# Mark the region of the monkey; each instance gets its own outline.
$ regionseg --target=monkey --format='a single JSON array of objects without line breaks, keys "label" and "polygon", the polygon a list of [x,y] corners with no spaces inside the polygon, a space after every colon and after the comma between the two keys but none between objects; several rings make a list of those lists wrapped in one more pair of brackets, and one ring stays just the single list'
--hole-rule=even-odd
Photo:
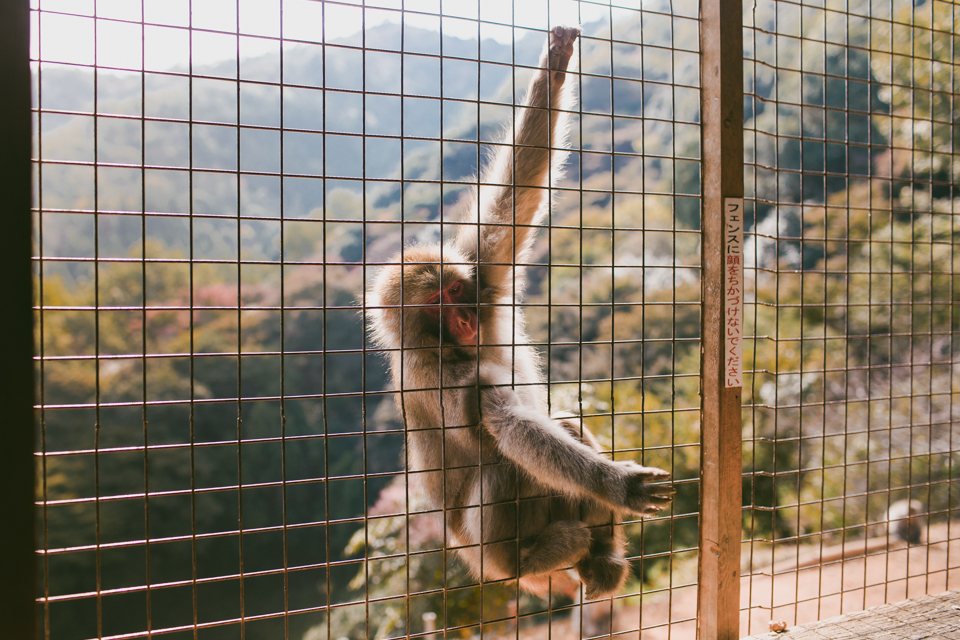
[{"label": "monkey", "polygon": [[921,543],[925,529],[923,516],[924,512],[923,504],[917,500],[900,500],[891,504],[887,512],[886,517],[890,534],[909,545]]},{"label": "monkey", "polygon": [[622,522],[628,514],[650,515],[669,505],[675,492],[662,469],[609,459],[591,432],[572,414],[549,416],[540,361],[526,333],[524,319],[516,304],[525,283],[520,265],[528,256],[536,228],[548,213],[550,191],[562,169],[570,114],[575,100],[568,78],[580,29],[557,26],[549,32],[540,64],[517,111],[513,135],[507,132],[464,205],[455,238],[445,244],[408,247],[379,270],[365,294],[371,340],[385,352],[399,410],[405,425],[408,470],[418,477],[434,507],[443,510],[450,544],[479,581],[516,580],[525,591],[541,596],[578,585],[568,569],[574,568],[590,599],[607,596],[620,590],[630,574]]}]

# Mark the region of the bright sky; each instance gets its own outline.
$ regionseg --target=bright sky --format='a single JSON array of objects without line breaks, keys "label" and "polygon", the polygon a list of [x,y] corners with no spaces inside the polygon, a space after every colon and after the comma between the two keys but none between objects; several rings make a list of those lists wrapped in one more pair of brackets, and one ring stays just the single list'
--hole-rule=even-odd
[{"label": "bright sky", "polygon": [[[580,3],[575,0],[442,0],[443,19],[440,17],[441,0],[366,0],[366,9],[358,6],[362,0],[338,0],[338,5],[312,0],[281,0],[266,0],[191,0],[166,0],[141,0],[126,0],[31,0],[32,7],[43,12],[32,12],[32,58],[50,61],[121,67],[134,70],[163,70],[188,63],[191,53],[190,32],[182,28],[192,26],[196,29],[226,33],[193,32],[192,53],[194,64],[205,64],[233,58],[238,46],[236,34],[239,24],[241,58],[277,50],[277,41],[263,38],[280,38],[281,30],[285,39],[316,41],[333,41],[383,23],[399,23],[402,4],[406,22],[417,27],[440,30],[454,37],[477,37],[477,19],[481,19],[481,36],[506,43],[514,38],[511,26],[545,29],[549,25],[587,23],[609,10],[594,3]],[[118,21],[147,22],[147,26]]]}]

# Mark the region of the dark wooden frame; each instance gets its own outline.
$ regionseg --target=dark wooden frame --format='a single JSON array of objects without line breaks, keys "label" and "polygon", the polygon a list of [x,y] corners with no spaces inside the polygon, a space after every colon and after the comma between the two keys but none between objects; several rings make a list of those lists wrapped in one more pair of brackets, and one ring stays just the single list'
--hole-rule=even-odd
[{"label": "dark wooden frame", "polygon": [[0,512],[3,522],[0,529],[0,626],[4,638],[34,638],[34,466],[33,461],[34,427],[33,395],[34,391],[31,260],[31,136],[29,42],[29,4],[27,0],[8,0],[0,4],[0,106],[0,225],[0,298],[3,302],[0,347],[0,404],[3,408],[0,431]]}]

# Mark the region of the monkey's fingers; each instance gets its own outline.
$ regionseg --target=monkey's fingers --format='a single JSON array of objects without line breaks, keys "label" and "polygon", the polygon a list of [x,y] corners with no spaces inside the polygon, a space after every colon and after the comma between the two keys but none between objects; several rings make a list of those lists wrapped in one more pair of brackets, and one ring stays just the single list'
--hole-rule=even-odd
[{"label": "monkey's fingers", "polygon": [[558,26],[551,31],[549,37],[549,54],[548,59],[549,69],[558,72],[553,75],[555,81],[562,81],[573,53],[573,46],[576,39],[580,33],[580,29],[575,27],[566,27]]},{"label": "monkey's fingers", "polygon": [[637,465],[637,475],[643,475],[646,481],[653,481],[662,480],[667,478],[671,475],[668,471],[654,467],[644,467]]},{"label": "monkey's fingers", "polygon": [[630,513],[634,513],[643,517],[656,515],[661,511],[669,506],[670,500],[663,502],[659,502],[656,504],[646,504],[640,507],[635,507],[630,509]]},{"label": "monkey's fingers", "polygon": [[648,493],[648,499],[651,503],[663,505],[667,505],[673,500],[676,493],[676,488],[672,485],[656,484],[658,485],[647,485],[645,488]]},{"label": "monkey's fingers", "polygon": [[651,481],[665,479],[669,474],[661,469],[640,467],[640,471],[632,475],[627,482],[627,508],[632,512],[644,515],[650,515],[669,505],[672,501],[677,489],[671,484],[652,484]]},{"label": "monkey's fingers", "polygon": [[634,511],[643,515],[654,515],[663,509],[669,506],[673,499],[675,490],[671,490],[669,494],[659,494],[651,495],[646,498],[647,503],[641,510]]},{"label": "monkey's fingers", "polygon": [[658,514],[665,506],[650,506],[644,511],[639,514],[642,516],[654,516]]}]

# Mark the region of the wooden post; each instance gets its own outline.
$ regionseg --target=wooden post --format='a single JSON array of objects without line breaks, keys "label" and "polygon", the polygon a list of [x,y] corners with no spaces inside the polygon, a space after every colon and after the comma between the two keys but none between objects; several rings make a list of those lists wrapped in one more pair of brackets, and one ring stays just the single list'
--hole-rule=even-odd
[{"label": "wooden post", "polygon": [[733,640],[739,637],[742,445],[741,422],[741,386],[725,386],[726,311],[724,307],[725,241],[728,221],[724,213],[724,198],[743,198],[743,29],[741,0],[701,0],[702,164],[702,293],[700,554],[699,559],[698,636],[700,640]]},{"label": "wooden post", "polygon": [[33,394],[34,385],[31,274],[31,135],[29,41],[29,2],[25,0],[0,2],[0,103],[0,218],[4,227],[0,239],[0,298],[3,302],[2,338],[0,342],[0,404],[3,412],[0,446],[0,512],[3,520],[0,535],[0,637],[34,639],[34,580],[36,573],[34,546],[34,431]]}]

